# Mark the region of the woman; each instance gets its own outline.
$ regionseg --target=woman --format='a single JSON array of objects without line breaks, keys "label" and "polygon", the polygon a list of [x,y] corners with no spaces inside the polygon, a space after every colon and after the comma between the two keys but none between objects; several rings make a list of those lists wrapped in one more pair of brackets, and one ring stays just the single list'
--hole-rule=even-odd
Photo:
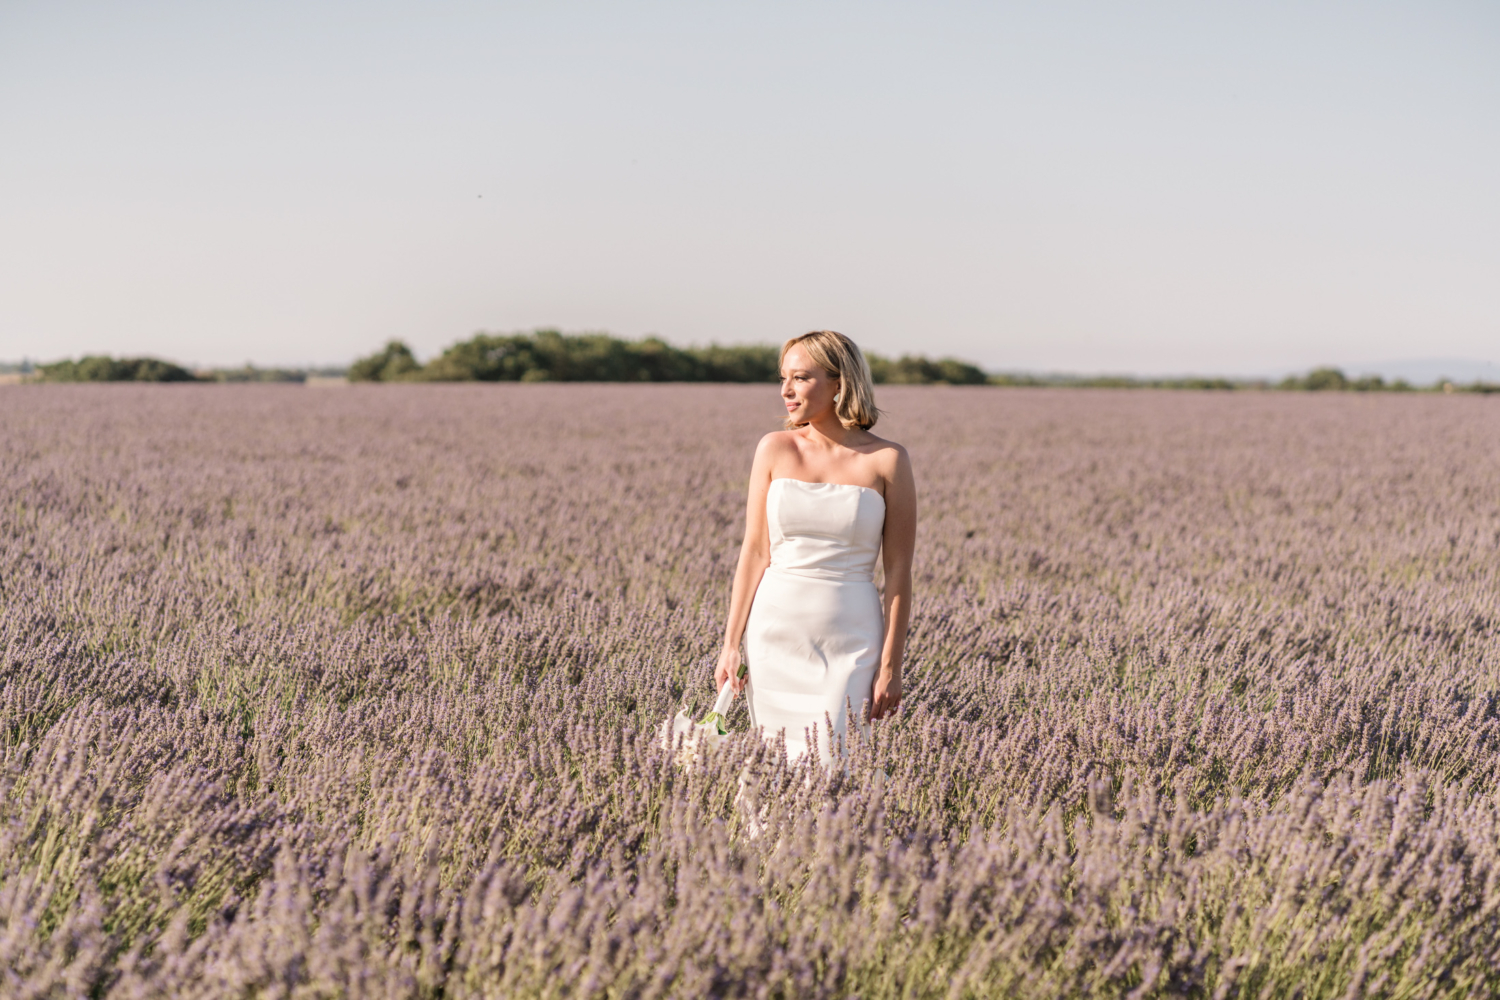
[{"label": "woman", "polygon": [[[877,417],[869,368],[857,346],[843,334],[819,330],[785,342],[780,357],[781,394],[787,410],[786,429],[766,435],[757,446],[749,488],[746,532],[734,580],[724,645],[714,674],[717,687],[747,688],[751,722],[769,736],[783,735],[790,758],[808,753],[810,736],[816,729],[819,757],[830,757],[829,720],[834,734],[846,733],[848,706],[877,720],[896,710],[902,695],[902,661],[911,605],[911,568],[916,532],[915,486],[906,449],[869,432]],[[874,562],[882,552],[885,575],[884,604],[873,582]],[[748,676],[741,678],[741,638],[748,656]]]}]

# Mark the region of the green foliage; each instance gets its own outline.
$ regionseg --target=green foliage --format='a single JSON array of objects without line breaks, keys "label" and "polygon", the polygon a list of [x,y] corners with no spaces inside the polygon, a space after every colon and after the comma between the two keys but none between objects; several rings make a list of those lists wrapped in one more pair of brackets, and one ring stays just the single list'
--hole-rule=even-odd
[{"label": "green foliage", "polygon": [[1021,373],[1004,373],[989,377],[987,381],[993,385],[1016,387],[1109,388],[1139,389],[1144,388],[1198,390],[1233,390],[1243,388],[1262,388],[1265,384],[1254,381],[1238,381],[1220,377],[1142,378],[1120,375],[1080,376],[1056,374],[1050,375],[1037,375]]},{"label": "green foliage", "polygon": [[1340,369],[1328,366],[1313,369],[1304,377],[1287,376],[1277,387],[1283,390],[1318,391],[1411,391],[1413,387],[1403,379],[1397,379],[1388,384],[1380,375],[1368,375],[1353,379],[1346,376]]},{"label": "green foliage", "polygon": [[421,369],[409,347],[400,340],[390,340],[380,351],[358,360],[351,365],[348,374],[349,381],[388,381],[411,380]]},{"label": "green foliage", "polygon": [[900,359],[892,360],[871,353],[868,357],[874,382],[893,384],[986,384],[988,377],[984,371],[974,365],[951,358],[931,360],[924,356],[904,355]]},{"label": "green foliage", "polygon": [[275,368],[261,369],[248,364],[241,368],[229,369],[218,369],[213,372],[215,381],[231,383],[300,383],[306,380],[306,374],[298,370]]},{"label": "green foliage", "polygon": [[1284,389],[1311,391],[1340,391],[1350,388],[1350,382],[1340,369],[1326,366],[1314,369],[1301,378],[1289,375],[1279,386]]},{"label": "green foliage", "polygon": [[694,348],[689,351],[701,361],[708,376],[707,381],[742,382],[746,383],[775,381],[777,377],[779,347],[769,345],[746,345],[726,346],[711,345],[705,348]]},{"label": "green foliage", "polygon": [[438,381],[756,382],[773,380],[776,372],[776,349],[762,345],[679,349],[654,336],[631,342],[601,333],[569,335],[555,330],[540,330],[530,334],[497,335],[481,333],[449,347],[422,370],[422,379]]},{"label": "green foliage", "polygon": [[683,380],[691,375],[690,360],[655,337],[632,343],[601,334],[564,335],[554,330],[544,330],[531,334],[494,335],[482,333],[451,346],[424,368],[423,379],[442,381],[654,381]]},{"label": "green foliage", "polygon": [[[351,381],[478,381],[719,382],[746,383],[775,381],[779,348],[770,344],[678,348],[655,336],[633,341],[601,333],[569,334],[546,328],[532,333],[502,334],[481,333],[454,344],[425,366],[419,366],[408,346],[392,340],[382,351],[356,362],[349,371]],[[868,357],[875,382],[911,384],[984,384],[988,378],[977,366],[949,358],[935,360],[909,355],[893,361],[871,353]]]},{"label": "green foliage", "polygon": [[306,368],[257,367],[247,362],[244,366],[236,368],[218,368],[212,370],[213,381],[228,383],[305,383],[309,377],[343,377],[347,375],[347,370],[340,367]]},{"label": "green foliage", "polygon": [[1220,377],[1190,377],[1186,378],[1154,380],[1151,384],[1155,387],[1200,390],[1232,390],[1237,388],[1237,383],[1229,379]]},{"label": "green foliage", "polygon": [[56,382],[107,382],[130,381],[153,382],[189,382],[198,380],[191,372],[180,366],[156,358],[144,357],[116,359],[110,356],[88,355],[77,361],[69,359],[37,366],[41,381]]}]

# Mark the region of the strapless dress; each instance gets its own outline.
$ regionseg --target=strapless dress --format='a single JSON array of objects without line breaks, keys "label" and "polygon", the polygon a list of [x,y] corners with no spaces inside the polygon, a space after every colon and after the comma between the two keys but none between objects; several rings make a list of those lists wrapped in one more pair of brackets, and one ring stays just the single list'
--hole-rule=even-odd
[{"label": "strapless dress", "polygon": [[886,503],[876,489],[778,478],[771,483],[766,503],[771,559],[755,594],[744,639],[748,670],[747,700],[752,726],[760,727],[767,738],[784,738],[789,757],[798,758],[810,751],[814,735],[820,760],[830,759],[830,733],[846,734],[850,708],[859,721],[865,718],[884,642],[883,609],[872,577],[883,537]]}]

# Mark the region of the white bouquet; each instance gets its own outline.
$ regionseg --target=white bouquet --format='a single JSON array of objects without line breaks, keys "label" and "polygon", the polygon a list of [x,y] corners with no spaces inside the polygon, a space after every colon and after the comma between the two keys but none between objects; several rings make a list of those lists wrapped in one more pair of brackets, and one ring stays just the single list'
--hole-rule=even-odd
[{"label": "white bouquet", "polygon": [[677,749],[677,763],[682,764],[688,763],[700,748],[711,748],[728,735],[729,731],[726,720],[726,714],[735,695],[732,684],[726,682],[720,689],[713,708],[696,724],[687,713],[686,708],[664,722],[660,731],[661,746],[667,750]]}]

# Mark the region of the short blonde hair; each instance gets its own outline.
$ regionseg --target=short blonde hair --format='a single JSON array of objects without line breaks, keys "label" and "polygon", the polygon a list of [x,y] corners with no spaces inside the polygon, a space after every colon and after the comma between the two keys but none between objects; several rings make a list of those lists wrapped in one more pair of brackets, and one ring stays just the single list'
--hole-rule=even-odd
[{"label": "short blonde hair", "polygon": [[[821,330],[788,339],[782,347],[778,359],[778,371],[787,352],[794,347],[801,347],[813,363],[840,381],[839,398],[835,405],[835,413],[844,428],[858,427],[866,431],[876,424],[880,413],[874,402],[873,380],[869,366],[857,345],[845,335],[829,330]],[[787,430],[801,425],[789,416],[785,423]]]}]

